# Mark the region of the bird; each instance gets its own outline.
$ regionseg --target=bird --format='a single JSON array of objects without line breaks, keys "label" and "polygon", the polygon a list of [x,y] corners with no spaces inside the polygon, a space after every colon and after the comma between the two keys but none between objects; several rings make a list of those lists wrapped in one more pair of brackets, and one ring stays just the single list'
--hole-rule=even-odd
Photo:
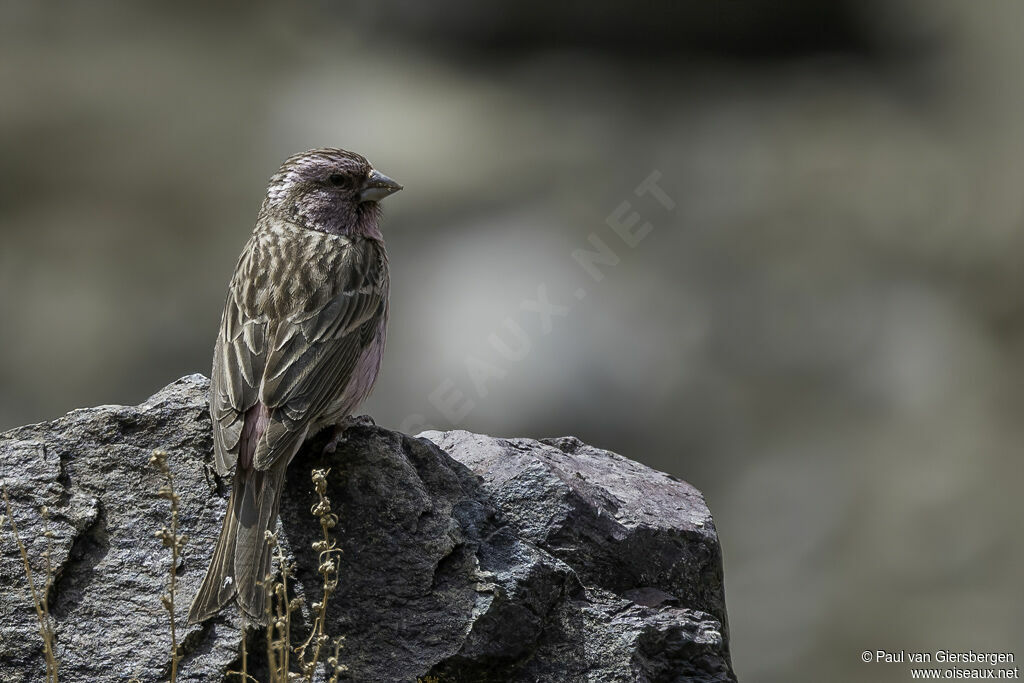
[{"label": "bird", "polygon": [[189,610],[188,623],[198,623],[212,617],[233,600],[246,618],[264,623],[265,592],[261,583],[270,572],[271,556],[265,533],[274,533],[287,467],[306,439],[346,420],[370,392],[379,372],[386,337],[390,280],[387,255],[380,227],[380,201],[404,187],[372,167],[362,155],[337,148],[319,148],[291,156],[270,179],[254,229],[237,262],[226,297],[214,351],[209,399],[216,473],[225,478],[235,468],[222,529],[208,569]]}]

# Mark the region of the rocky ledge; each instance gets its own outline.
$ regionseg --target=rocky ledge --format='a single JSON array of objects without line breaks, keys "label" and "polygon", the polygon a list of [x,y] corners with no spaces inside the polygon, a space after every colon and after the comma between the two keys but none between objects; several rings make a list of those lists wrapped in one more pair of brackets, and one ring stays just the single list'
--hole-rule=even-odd
[{"label": "rocky ledge", "polygon": [[[732,681],[720,549],[712,518],[699,491],[684,482],[575,439],[499,439],[461,431],[429,432],[413,437],[374,426],[358,426],[332,456],[323,455],[322,443],[310,442],[291,465],[279,524],[281,543],[298,568],[295,593],[317,599],[320,582],[311,545],[321,531],[309,511],[314,498],[310,470],[329,467],[328,494],[340,519],[336,532],[343,553],[339,587],[330,602],[330,634],[346,636],[341,658],[352,681]],[[106,406],[74,411],[57,420],[0,433],[0,471],[38,582],[45,574],[41,558],[47,545],[39,507],[50,510],[53,580],[49,595],[62,681],[168,680],[169,622],[159,600],[166,587],[170,556],[154,533],[169,521],[168,502],[155,494],[162,480],[148,463],[153,448],[168,450],[181,502],[180,530],[190,537],[179,565],[178,634],[184,653],[178,681],[215,681],[239,666],[240,620],[232,608],[200,626],[180,626],[212,552],[225,507],[227,484],[212,473],[207,378],[195,374],[174,382],[138,407]],[[35,614],[9,524],[0,528],[0,681],[41,681],[45,670]],[[260,636],[250,633],[251,668],[259,669]],[[309,616],[304,610],[294,628],[302,633]]]}]

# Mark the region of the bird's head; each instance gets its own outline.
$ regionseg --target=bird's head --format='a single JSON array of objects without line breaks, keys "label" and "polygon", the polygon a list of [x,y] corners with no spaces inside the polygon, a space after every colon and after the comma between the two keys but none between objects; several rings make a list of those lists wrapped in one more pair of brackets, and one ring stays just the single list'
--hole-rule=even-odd
[{"label": "bird's head", "polygon": [[266,212],[299,224],[307,228],[340,235],[361,235],[380,239],[378,224],[380,200],[402,189],[401,185],[373,168],[362,155],[336,148],[322,148],[301,153],[288,158],[270,181],[264,206]]}]

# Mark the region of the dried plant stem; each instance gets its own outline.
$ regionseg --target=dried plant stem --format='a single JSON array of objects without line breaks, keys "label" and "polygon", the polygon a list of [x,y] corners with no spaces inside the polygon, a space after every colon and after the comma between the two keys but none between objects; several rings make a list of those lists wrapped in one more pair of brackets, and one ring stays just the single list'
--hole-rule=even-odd
[{"label": "dried plant stem", "polygon": [[[302,598],[288,599],[288,583],[294,568],[285,556],[275,533],[267,531],[264,538],[268,548],[276,560],[281,573],[280,580],[276,580],[273,574],[266,575],[261,583],[265,593],[264,610],[267,663],[271,683],[284,683],[298,679],[299,675],[290,671],[292,650],[296,653],[303,680],[312,681],[323,648],[332,640],[326,632],[328,600],[337,587],[340,549],[329,531],[337,525],[338,519],[331,511],[331,504],[326,495],[326,477],[330,470],[314,470],[312,476],[318,495],[318,501],[310,510],[319,520],[323,538],[313,543],[313,549],[318,552],[318,572],[323,576],[323,598],[312,606],[316,616],[309,637],[299,646],[291,648],[291,614],[301,607]],[[334,654],[326,659],[333,672],[330,680],[336,682],[339,675],[348,670],[339,660],[344,637],[333,638]],[[243,639],[241,678],[248,682],[245,644]]]},{"label": "dried plant stem", "polygon": [[279,620],[283,620],[283,631],[281,639],[283,643],[282,652],[282,670],[287,681],[290,669],[289,664],[291,645],[290,622],[291,606],[288,599],[288,586],[289,566],[281,551],[280,545],[276,547],[278,564],[281,570],[282,581],[276,587],[279,601],[278,606],[278,614]]},{"label": "dried plant stem", "polygon": [[[271,574],[267,574],[263,581],[263,588],[265,593],[264,602],[264,619],[267,625],[265,630],[267,663],[268,671],[271,677],[271,683],[277,680],[277,657],[274,645],[274,619],[272,602],[274,590],[274,582]],[[266,534],[266,541],[269,545],[277,541],[269,531]]]},{"label": "dried plant stem", "polygon": [[249,683],[250,680],[255,683],[259,683],[257,679],[248,674],[247,638],[248,626],[248,621],[243,613],[242,620],[242,636],[240,644],[241,652],[241,671],[236,671],[228,670],[227,676],[234,675],[238,676],[242,683]]},{"label": "dried plant stem", "polygon": [[41,510],[46,526],[43,534],[47,537],[47,549],[44,555],[46,562],[46,582],[43,597],[41,601],[35,587],[26,547],[21,541],[6,488],[3,488],[3,495],[7,516],[9,522],[22,559],[25,575],[30,588],[31,595],[39,624],[39,632],[43,641],[43,649],[46,662],[46,683],[58,683],[58,664],[54,651],[54,643],[55,637],[48,610],[48,594],[52,581],[52,573],[50,559],[52,544],[52,535],[48,527],[49,512],[45,506]]},{"label": "dried plant stem", "polygon": [[171,667],[170,682],[175,683],[179,664],[181,657],[176,636],[175,595],[176,597],[176,571],[181,551],[187,542],[187,537],[178,533],[178,523],[180,499],[174,489],[174,475],[168,463],[168,452],[156,449],[151,456],[150,464],[159,470],[167,481],[158,491],[159,496],[168,500],[171,508],[171,525],[169,530],[165,525],[156,535],[163,541],[163,546],[171,549],[172,560],[169,572],[168,591],[160,600],[169,614],[171,641]]},{"label": "dried plant stem", "polygon": [[[177,644],[176,633],[175,601],[176,589],[176,569],[178,562],[178,558],[177,543],[172,544],[172,559],[169,582],[168,593],[168,600],[169,604],[167,609],[169,614],[171,637],[172,644],[171,648],[172,666],[170,679],[172,683],[176,682],[177,672],[177,668],[180,656]],[[172,510],[172,522],[171,533],[176,536],[177,532],[177,510]]]},{"label": "dried plant stem", "polygon": [[241,678],[244,683],[248,680],[247,662],[247,628],[246,630],[247,620],[243,617],[242,623],[241,652]]},{"label": "dried plant stem", "polygon": [[53,583],[53,574],[51,561],[53,546],[52,540],[54,534],[50,531],[49,524],[50,515],[48,507],[42,506],[40,511],[44,524],[44,536],[46,539],[46,549],[43,555],[45,563],[46,577],[46,581],[41,601],[43,614],[49,619],[49,615],[48,602],[50,589]]},{"label": "dried plant stem", "polygon": [[340,636],[334,639],[334,655],[328,658],[328,663],[332,670],[332,675],[328,683],[338,683],[338,678],[340,674],[348,670],[348,667],[340,663],[340,651],[343,645],[344,636]]},{"label": "dried plant stem", "polygon": [[286,683],[290,678],[289,666],[290,642],[290,613],[297,607],[298,601],[289,602],[287,596],[287,583],[291,569],[278,543],[276,534],[267,531],[265,537],[268,547],[274,554],[281,572],[281,581],[276,581],[271,573],[264,578],[266,631],[268,668],[271,678],[271,683]]},{"label": "dried plant stem", "polygon": [[[326,632],[327,610],[328,600],[338,585],[338,571],[341,551],[329,531],[337,525],[338,517],[332,513],[330,501],[326,495],[327,474],[331,471],[318,469],[312,472],[312,478],[319,499],[310,510],[319,520],[322,532],[322,540],[313,543],[313,549],[318,552],[318,571],[323,577],[323,594],[319,602],[312,605],[313,609],[317,612],[312,630],[305,642],[295,648],[299,658],[305,679],[311,681],[322,649],[331,639]],[[338,662],[338,651],[341,646],[342,637],[335,640],[335,655],[330,663],[334,670],[334,678],[346,668]],[[307,659],[307,650],[313,646],[311,658]]]}]

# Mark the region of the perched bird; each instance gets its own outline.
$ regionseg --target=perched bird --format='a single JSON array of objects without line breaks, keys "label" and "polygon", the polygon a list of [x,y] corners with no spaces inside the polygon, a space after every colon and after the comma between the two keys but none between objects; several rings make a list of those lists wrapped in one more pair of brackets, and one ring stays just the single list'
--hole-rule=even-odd
[{"label": "perched bird", "polygon": [[271,559],[264,532],[274,530],[287,467],[306,438],[347,418],[369,393],[378,373],[385,341],[389,286],[388,261],[379,225],[379,201],[403,187],[371,167],[363,156],[340,149],[314,149],[287,159],[270,181],[254,230],[237,263],[225,303],[215,348],[209,401],[213,427],[215,464],[222,477],[235,468],[232,489],[223,526],[209,569],[189,611],[189,622],[204,621],[234,599],[244,614],[258,622],[264,621],[264,590],[260,583],[270,570]]}]

